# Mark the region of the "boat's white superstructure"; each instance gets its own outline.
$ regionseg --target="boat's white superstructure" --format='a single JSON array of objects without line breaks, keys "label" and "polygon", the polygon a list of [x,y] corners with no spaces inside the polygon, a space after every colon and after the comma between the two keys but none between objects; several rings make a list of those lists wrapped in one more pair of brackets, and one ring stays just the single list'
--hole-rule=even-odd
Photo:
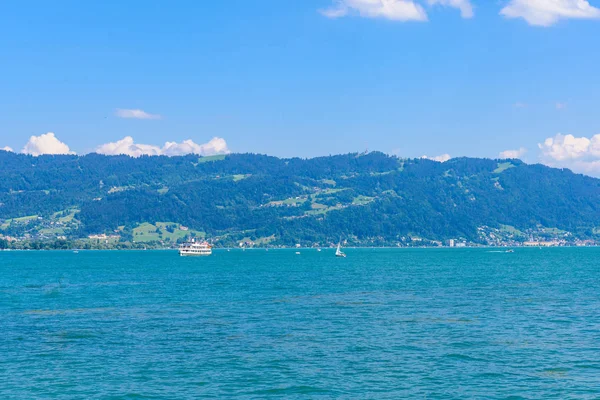
[{"label": "boat's white superstructure", "polygon": [[183,244],[179,247],[179,256],[208,256],[212,255],[212,246],[207,242],[198,243],[193,238],[191,241]]}]

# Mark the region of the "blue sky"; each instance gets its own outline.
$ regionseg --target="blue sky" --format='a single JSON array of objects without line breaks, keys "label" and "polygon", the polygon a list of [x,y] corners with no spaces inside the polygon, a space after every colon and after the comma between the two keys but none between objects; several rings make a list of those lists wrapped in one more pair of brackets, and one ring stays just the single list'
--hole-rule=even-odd
[{"label": "blue sky", "polygon": [[[441,155],[495,157],[503,150],[528,149],[518,154],[527,161],[547,160],[549,164],[596,161],[594,135],[600,133],[600,9],[599,0],[537,0],[537,4],[548,2],[548,9],[528,9],[533,0],[321,0],[139,1],[135,0],[92,2],[61,0],[53,2],[20,0],[0,3],[0,108],[0,145],[20,151],[30,137],[52,132],[73,151],[82,154],[129,136],[136,142],[156,146],[163,152],[165,142],[207,143],[214,137],[224,138],[230,151],[307,157],[372,149],[409,157]],[[406,10],[406,5],[417,7],[417,15]],[[472,16],[464,7],[472,6]]]}]

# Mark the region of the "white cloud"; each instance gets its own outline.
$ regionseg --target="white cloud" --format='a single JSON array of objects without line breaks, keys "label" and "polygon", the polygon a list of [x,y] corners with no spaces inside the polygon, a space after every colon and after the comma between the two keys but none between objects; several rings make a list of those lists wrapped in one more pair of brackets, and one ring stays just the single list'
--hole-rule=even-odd
[{"label": "white cloud", "polygon": [[29,140],[22,150],[22,153],[29,154],[35,156],[43,155],[46,154],[51,155],[74,154],[66,144],[57,139],[54,133],[50,132],[39,136],[31,136]]},{"label": "white cloud", "polygon": [[576,137],[572,135],[567,135],[557,134],[555,137],[547,139],[538,145],[541,151],[541,159],[544,164],[554,167],[569,168],[576,172],[584,173],[597,176],[600,176],[600,133],[590,138],[582,137]]},{"label": "white cloud", "polygon": [[562,19],[595,19],[600,18],[600,9],[592,6],[588,0],[510,0],[509,4],[501,10],[501,14],[508,18],[524,18],[530,25],[539,26],[550,26]]},{"label": "white cloud", "polygon": [[115,114],[118,118],[135,119],[149,119],[154,120],[162,118],[161,115],[148,113],[140,109],[116,109]]},{"label": "white cloud", "polygon": [[171,156],[176,156],[190,154],[196,154],[206,156],[230,153],[226,142],[224,139],[216,137],[204,144],[196,144],[191,140],[187,140],[180,143],[172,142],[166,142],[163,147],[152,145],[135,143],[132,137],[128,136],[116,142],[109,143],[99,146],[95,152],[99,154],[110,155],[128,155],[134,157],[138,157],[144,155],[156,156],[160,155]]},{"label": "white cloud", "polygon": [[10,147],[6,146],[2,148],[0,148],[0,150],[8,152],[14,152],[14,150]]},{"label": "white cloud", "polygon": [[522,147],[520,149],[514,150],[507,150],[499,153],[499,158],[502,159],[519,159],[524,156],[527,152],[527,149],[526,149]]},{"label": "white cloud", "polygon": [[420,158],[424,159],[427,159],[438,162],[443,163],[450,160],[452,157],[448,154],[444,154],[442,155],[441,155],[433,157],[425,156],[425,155]]},{"label": "white cloud", "polygon": [[547,138],[543,144],[539,144],[540,149],[542,150],[543,156],[556,161],[561,161],[591,158],[600,158],[600,134],[594,136],[590,139],[583,137],[578,138],[572,135],[566,135],[558,134],[553,138]]},{"label": "white cloud", "polygon": [[327,9],[319,11],[328,18],[338,18],[353,14],[357,14],[363,17],[370,18],[379,18],[397,21],[425,21],[428,19],[425,11],[422,6],[411,0],[334,0],[334,5]]},{"label": "white cloud", "polygon": [[99,154],[112,155],[120,155],[122,154],[137,157],[144,155],[160,155],[161,151],[161,147],[142,144],[135,144],[133,138],[128,136],[118,141],[104,144],[98,147],[95,152]]},{"label": "white cloud", "polygon": [[474,15],[473,7],[470,0],[428,0],[429,5],[435,5],[439,4],[440,5],[447,6],[459,9],[463,18],[472,18]]},{"label": "white cloud", "polygon": [[208,142],[204,144],[199,145],[190,140],[187,140],[180,143],[172,142],[167,142],[163,148],[163,154],[170,156],[173,156],[189,154],[197,154],[205,156],[208,156],[220,154],[226,154],[230,153],[226,141],[222,138],[215,137]]},{"label": "white cloud", "polygon": [[513,107],[521,109],[527,108],[528,106],[528,104],[520,102],[516,102],[518,103],[513,104]]}]

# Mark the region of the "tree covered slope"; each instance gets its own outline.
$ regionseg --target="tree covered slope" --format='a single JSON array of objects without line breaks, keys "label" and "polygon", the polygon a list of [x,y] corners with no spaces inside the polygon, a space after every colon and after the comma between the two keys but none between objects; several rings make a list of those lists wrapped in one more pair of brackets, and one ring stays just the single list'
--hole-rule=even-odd
[{"label": "tree covered slope", "polygon": [[390,243],[410,237],[437,240],[461,238],[481,243],[483,227],[514,230],[521,233],[545,227],[568,232],[580,237],[591,237],[600,225],[600,180],[538,165],[528,165],[516,160],[493,160],[460,158],[441,163],[423,159],[405,160],[379,153],[353,154],[306,159],[281,159],[262,155],[246,154],[199,158],[195,156],[173,157],[81,156],[30,156],[0,151],[0,233],[19,235],[29,231],[40,233],[34,226],[42,221],[70,218],[70,223],[57,223],[62,234],[71,237],[82,237],[92,234],[118,231],[124,238],[131,238],[136,227],[143,223],[170,222],[227,242],[245,238],[262,239],[283,244],[337,241],[340,236],[353,238],[357,242]]}]

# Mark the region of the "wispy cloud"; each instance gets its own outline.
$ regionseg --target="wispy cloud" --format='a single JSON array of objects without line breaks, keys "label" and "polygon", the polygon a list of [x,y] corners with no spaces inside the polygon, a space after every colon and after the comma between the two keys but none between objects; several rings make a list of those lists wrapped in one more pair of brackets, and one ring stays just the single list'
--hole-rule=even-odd
[{"label": "wispy cloud", "polygon": [[473,7],[470,0],[428,0],[429,5],[440,5],[459,9],[463,18],[472,18],[474,15]]},{"label": "wispy cloud", "polygon": [[529,105],[526,103],[521,102],[517,102],[513,104],[513,106],[514,108],[523,109],[528,107]]},{"label": "wispy cloud", "polygon": [[510,0],[509,4],[502,9],[500,14],[508,18],[524,18],[530,25],[547,27],[553,25],[562,19],[600,19],[600,9],[592,6],[588,0]]},{"label": "wispy cloud", "polygon": [[161,115],[148,113],[140,109],[119,109],[121,108],[115,110],[115,115],[120,118],[133,119],[158,120],[157,119],[162,119]]},{"label": "wispy cloud", "polygon": [[329,18],[338,18],[350,15],[359,15],[366,18],[379,18],[397,21],[427,21],[427,14],[422,6],[411,0],[335,0],[333,6],[324,10],[320,10],[321,14]]},{"label": "wispy cloud", "polygon": [[229,154],[230,151],[225,140],[221,138],[216,137],[204,144],[196,144],[191,140],[187,140],[180,143],[174,142],[167,142],[162,147],[154,145],[136,143],[132,137],[128,136],[118,141],[104,144],[98,147],[95,152],[99,154],[110,155],[128,155],[134,157],[139,157],[143,155],[154,156],[164,155],[167,156],[179,156],[189,154],[196,154],[206,156],[221,154]]},{"label": "wispy cloud", "polygon": [[563,110],[567,108],[568,104],[566,103],[557,102],[555,105],[555,108],[558,110]]},{"label": "wispy cloud", "polygon": [[527,152],[527,149],[526,149],[522,147],[520,149],[514,150],[507,150],[499,153],[499,158],[502,159],[519,159],[524,156]]},{"label": "wispy cloud", "polygon": [[49,132],[38,136],[31,136],[29,140],[22,150],[22,153],[38,156],[47,154],[50,155],[76,154],[70,150],[69,146],[57,139],[54,133]]},{"label": "wispy cloud", "polygon": [[319,10],[320,13],[325,17],[334,19],[343,17],[348,15],[349,9],[345,6],[343,4],[339,4],[339,5],[325,9]]},{"label": "wispy cloud", "polygon": [[430,6],[445,6],[459,9],[463,18],[472,18],[474,14],[472,5],[470,0],[367,0],[333,0],[333,5],[329,8],[320,10],[321,14],[329,18],[338,18],[353,15],[358,15],[365,18],[379,18],[397,21],[428,21],[428,16],[424,8],[420,3],[426,3]]}]

